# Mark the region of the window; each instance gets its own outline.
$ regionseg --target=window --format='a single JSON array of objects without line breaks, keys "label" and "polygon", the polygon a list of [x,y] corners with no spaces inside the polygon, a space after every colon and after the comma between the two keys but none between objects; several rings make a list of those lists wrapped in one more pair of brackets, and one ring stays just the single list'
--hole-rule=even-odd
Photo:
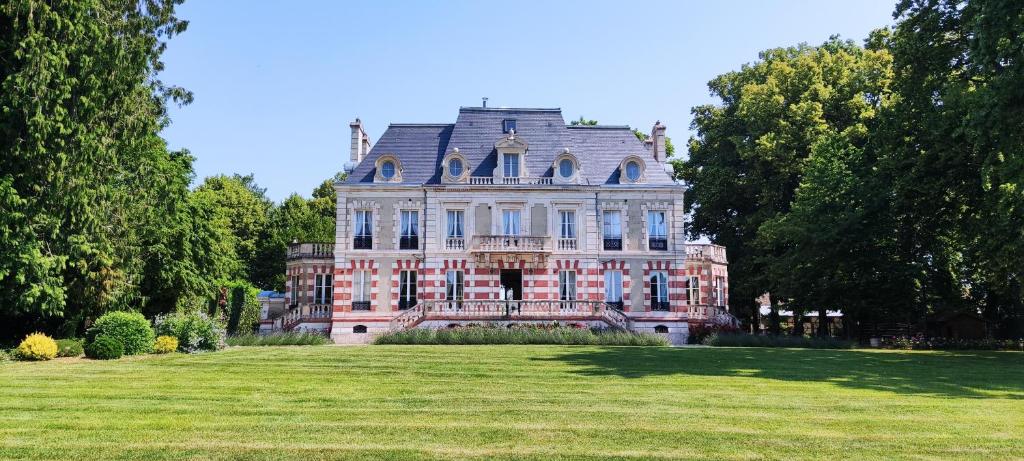
[{"label": "window", "polygon": [[370,310],[371,288],[371,271],[367,270],[354,270],[352,277],[352,294],[353,298],[352,305],[352,310]]},{"label": "window", "polygon": [[464,272],[461,270],[448,270],[446,274],[446,292],[445,297],[446,301],[449,301],[449,308],[461,308],[464,297]]},{"label": "window", "polygon": [[669,330],[667,326],[663,325],[656,325],[654,329],[655,333],[665,334],[669,333]]},{"label": "window", "polygon": [[447,210],[447,225],[446,234],[447,238],[464,238],[464,221],[465,219],[463,210]]},{"label": "window", "polygon": [[462,161],[456,158],[449,161],[449,175],[455,177],[462,176],[463,166]]},{"label": "window", "polygon": [[639,180],[640,176],[640,165],[635,161],[631,161],[626,164],[626,175],[629,180],[635,182]]},{"label": "window", "polygon": [[503,210],[503,235],[512,236],[520,235],[521,225],[521,210]]},{"label": "window", "polygon": [[605,302],[611,304],[617,304],[620,309],[621,309],[623,301],[622,284],[622,271],[616,270],[609,270],[604,272]]},{"label": "window", "polygon": [[668,290],[667,277],[666,273],[662,271],[652,272],[650,278],[651,300],[652,304],[651,309],[658,311],[665,311],[669,310]]},{"label": "window", "polygon": [[603,237],[603,246],[604,250],[622,250],[621,219],[621,210],[605,210],[602,215],[603,221],[602,225]]},{"label": "window", "polygon": [[699,276],[689,276],[684,278],[685,298],[688,305],[695,305],[699,304]]},{"label": "window", "polygon": [[572,160],[565,158],[567,159],[562,159],[559,163],[559,173],[562,177],[567,179],[572,177],[573,173],[574,167]]},{"label": "window", "polygon": [[520,155],[518,154],[504,154],[504,177],[519,177]]},{"label": "window", "polygon": [[399,289],[399,298],[398,309],[404,310],[417,305],[417,273],[413,270],[403,270],[400,272]]},{"label": "window", "polygon": [[509,133],[517,129],[516,119],[504,119],[503,122],[503,133]]},{"label": "window", "polygon": [[367,327],[364,325],[357,325],[353,326],[352,332],[358,334],[363,334],[367,333]]},{"label": "window", "polygon": [[649,248],[652,250],[667,250],[667,231],[665,211],[648,211],[648,228]]},{"label": "window", "polygon": [[332,301],[332,274],[315,274],[314,297],[313,304],[330,304]]},{"label": "window", "polygon": [[717,306],[725,306],[724,281],[724,277],[717,276],[713,279],[714,305]]},{"label": "window", "polygon": [[410,249],[418,249],[418,210],[401,210],[399,249],[407,250]]},{"label": "window", "polygon": [[386,161],[381,164],[381,176],[386,179],[390,179],[394,177],[395,173],[395,166],[394,162],[390,161]]},{"label": "window", "polygon": [[572,239],[576,238],[576,220],[574,211],[560,211],[560,238],[565,239]]},{"label": "window", "polygon": [[572,270],[564,270],[559,272],[559,299],[562,301],[576,301],[576,272]]},{"label": "window", "polygon": [[356,210],[355,215],[354,236],[353,249],[372,249],[372,210]]},{"label": "window", "polygon": [[299,304],[299,299],[301,290],[299,283],[300,278],[297,276],[291,276],[291,305],[295,305]]}]

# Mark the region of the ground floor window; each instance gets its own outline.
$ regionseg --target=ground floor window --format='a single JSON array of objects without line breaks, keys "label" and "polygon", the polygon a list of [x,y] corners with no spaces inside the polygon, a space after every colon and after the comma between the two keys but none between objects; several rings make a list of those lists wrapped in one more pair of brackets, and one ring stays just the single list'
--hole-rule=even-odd
[{"label": "ground floor window", "polygon": [[415,306],[417,303],[417,273],[413,270],[403,270],[400,272],[399,289],[399,303],[398,307],[403,310]]},{"label": "ground floor window", "polygon": [[291,276],[291,305],[297,305],[299,302],[301,289],[299,283],[300,278],[297,276]]},{"label": "ground floor window", "polygon": [[371,288],[371,271],[367,270],[354,270],[352,278],[352,310],[370,310]]},{"label": "ground floor window", "polygon": [[616,304],[621,305],[623,301],[622,278],[622,271],[616,270],[610,270],[604,272],[605,303]]},{"label": "ground floor window", "polygon": [[667,275],[664,271],[658,271],[651,273],[650,282],[652,310],[665,311],[669,310]]},{"label": "ground floor window", "polygon": [[695,276],[684,277],[684,282],[685,298],[688,305],[695,305],[699,304],[699,277]]},{"label": "ground floor window", "polygon": [[332,284],[332,274],[315,274],[314,295],[314,304],[330,304],[332,301],[332,293],[333,289]]},{"label": "ground floor window", "polygon": [[446,290],[445,299],[450,302],[449,305],[450,308],[461,308],[462,302],[464,298],[464,271],[460,270],[448,270],[446,274]]},{"label": "ground floor window", "polygon": [[576,289],[576,271],[572,270],[564,270],[559,272],[559,299],[562,301],[575,301],[577,296]]},{"label": "ground floor window", "polygon": [[716,276],[713,281],[714,285],[713,290],[715,298],[714,303],[715,306],[725,306],[725,298],[724,289],[725,281],[724,277]]}]

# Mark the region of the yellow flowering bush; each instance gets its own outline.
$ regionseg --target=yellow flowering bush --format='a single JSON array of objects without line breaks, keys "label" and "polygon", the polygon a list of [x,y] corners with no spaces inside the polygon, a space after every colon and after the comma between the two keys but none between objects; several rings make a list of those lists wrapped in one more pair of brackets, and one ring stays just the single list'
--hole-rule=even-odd
[{"label": "yellow flowering bush", "polygon": [[27,336],[19,345],[16,351],[17,358],[21,360],[49,360],[55,358],[58,352],[58,347],[56,342],[50,337],[42,333],[34,333]]},{"label": "yellow flowering bush", "polygon": [[178,339],[172,336],[163,335],[156,338],[152,353],[161,354],[171,353],[177,351],[179,343],[178,344]]}]

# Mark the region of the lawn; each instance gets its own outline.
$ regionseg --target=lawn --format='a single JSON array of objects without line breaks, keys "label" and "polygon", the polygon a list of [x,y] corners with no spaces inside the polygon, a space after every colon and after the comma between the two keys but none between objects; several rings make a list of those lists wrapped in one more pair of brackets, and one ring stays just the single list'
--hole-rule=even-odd
[{"label": "lawn", "polygon": [[1024,459],[1024,354],[1011,352],[895,352],[891,351],[530,346],[307,346],[264,348],[235,348],[212,354],[137,357],[108,362],[69,359],[40,363],[0,363],[0,459],[408,459],[431,458],[565,459],[644,458],[725,459]]}]

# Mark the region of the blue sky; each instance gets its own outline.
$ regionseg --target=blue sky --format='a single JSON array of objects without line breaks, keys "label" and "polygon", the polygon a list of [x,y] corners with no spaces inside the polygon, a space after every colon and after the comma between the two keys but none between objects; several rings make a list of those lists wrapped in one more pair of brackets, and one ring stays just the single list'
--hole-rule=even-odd
[{"label": "blue sky", "polygon": [[189,0],[179,10],[179,16],[190,21],[189,29],[169,43],[162,80],[193,90],[195,103],[171,110],[172,124],[163,134],[173,148],[188,148],[196,157],[197,180],[219,173],[252,173],[274,201],[296,192],[309,197],[312,188],[341,169],[349,154],[349,121],[361,117],[374,143],[390,122],[454,122],[459,106],[478,106],[485,95],[491,107],[561,107],[567,120],[583,116],[609,124],[627,124],[648,131],[655,120],[662,120],[678,147],[684,148],[689,132],[691,106],[713,102],[705,85],[711,78],[755,60],[760,50],[805,42],[818,45],[834,33],[860,42],[874,28],[891,25],[894,0],[656,2],[631,5],[623,1],[411,2],[262,2]]}]

